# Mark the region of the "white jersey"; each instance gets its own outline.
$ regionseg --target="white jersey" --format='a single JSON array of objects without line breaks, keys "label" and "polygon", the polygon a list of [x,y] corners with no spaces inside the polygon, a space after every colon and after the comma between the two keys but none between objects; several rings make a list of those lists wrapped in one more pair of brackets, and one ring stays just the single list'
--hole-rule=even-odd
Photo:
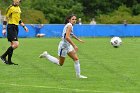
[{"label": "white jersey", "polygon": [[64,28],[63,31],[62,35],[62,39],[59,44],[58,49],[58,56],[66,57],[67,53],[68,53],[74,50],[73,46],[67,41],[65,37],[66,37],[66,33],[68,26],[71,26],[72,28],[72,30],[70,34],[70,37],[72,37],[73,33],[72,34],[73,30],[73,27],[71,23],[67,23]]},{"label": "white jersey", "polygon": [[70,34],[70,37],[72,37],[73,33],[72,34],[73,30],[73,25],[71,23],[67,23],[64,28],[63,31],[62,35],[62,39],[63,43],[68,44],[66,45],[70,45],[70,44],[65,38],[66,36],[66,32],[69,25],[70,26],[72,27],[72,30]]}]

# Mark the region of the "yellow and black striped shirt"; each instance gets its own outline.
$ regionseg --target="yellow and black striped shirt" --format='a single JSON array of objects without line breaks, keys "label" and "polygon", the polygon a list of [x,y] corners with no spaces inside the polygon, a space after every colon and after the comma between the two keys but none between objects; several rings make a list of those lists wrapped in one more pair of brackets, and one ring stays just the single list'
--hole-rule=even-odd
[{"label": "yellow and black striped shirt", "polygon": [[8,20],[8,24],[12,24],[19,25],[19,21],[21,20],[20,17],[21,11],[19,6],[15,6],[11,5],[12,6],[8,6],[10,7],[8,8],[6,13],[6,17]]}]

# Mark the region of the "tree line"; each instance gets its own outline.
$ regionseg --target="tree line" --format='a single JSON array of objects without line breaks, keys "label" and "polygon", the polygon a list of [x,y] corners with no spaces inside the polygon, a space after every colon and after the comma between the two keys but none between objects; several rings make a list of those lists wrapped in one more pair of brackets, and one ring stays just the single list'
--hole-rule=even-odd
[{"label": "tree line", "polygon": [[[123,20],[127,20],[128,23],[133,24],[139,24],[140,22],[140,0],[22,0],[21,4],[22,14],[23,20],[27,23],[32,24],[32,23],[36,24],[45,23],[57,24],[64,23],[64,20],[67,15],[72,14],[76,14],[78,18],[81,18],[83,23],[87,24],[88,23],[89,23],[92,18],[95,18],[98,24],[118,24],[122,23]],[[6,9],[12,2],[12,0],[0,0],[0,9],[2,12],[2,14],[4,14],[6,10]]]}]

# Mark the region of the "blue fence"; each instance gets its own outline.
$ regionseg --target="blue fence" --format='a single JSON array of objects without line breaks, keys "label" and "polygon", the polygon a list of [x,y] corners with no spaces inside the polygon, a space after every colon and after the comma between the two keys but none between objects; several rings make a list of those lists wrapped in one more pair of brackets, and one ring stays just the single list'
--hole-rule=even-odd
[{"label": "blue fence", "polygon": [[[127,36],[140,36],[140,24],[130,24],[126,25],[120,24],[110,24],[106,25],[108,24],[94,25],[90,25],[84,24],[80,25],[76,24],[75,26],[74,24],[74,34],[80,37],[101,37],[118,36],[122,36],[120,37]],[[45,37],[61,37],[61,34],[63,30],[64,24],[47,24],[45,25],[37,32],[45,34]],[[29,31],[27,34],[21,26],[19,26],[19,37],[35,37],[38,29],[34,26],[27,24],[27,26],[29,30]],[[0,25],[0,29],[2,32],[2,25]],[[1,31],[0,33],[0,37],[3,37]]]}]

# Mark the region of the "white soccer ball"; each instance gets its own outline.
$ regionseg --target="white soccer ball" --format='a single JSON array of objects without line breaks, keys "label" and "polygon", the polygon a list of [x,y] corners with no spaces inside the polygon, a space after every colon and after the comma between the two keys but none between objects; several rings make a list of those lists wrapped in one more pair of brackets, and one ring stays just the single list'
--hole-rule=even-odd
[{"label": "white soccer ball", "polygon": [[114,46],[116,48],[120,46],[122,43],[122,41],[120,37],[115,37],[111,38],[111,41],[110,41],[113,47]]}]

